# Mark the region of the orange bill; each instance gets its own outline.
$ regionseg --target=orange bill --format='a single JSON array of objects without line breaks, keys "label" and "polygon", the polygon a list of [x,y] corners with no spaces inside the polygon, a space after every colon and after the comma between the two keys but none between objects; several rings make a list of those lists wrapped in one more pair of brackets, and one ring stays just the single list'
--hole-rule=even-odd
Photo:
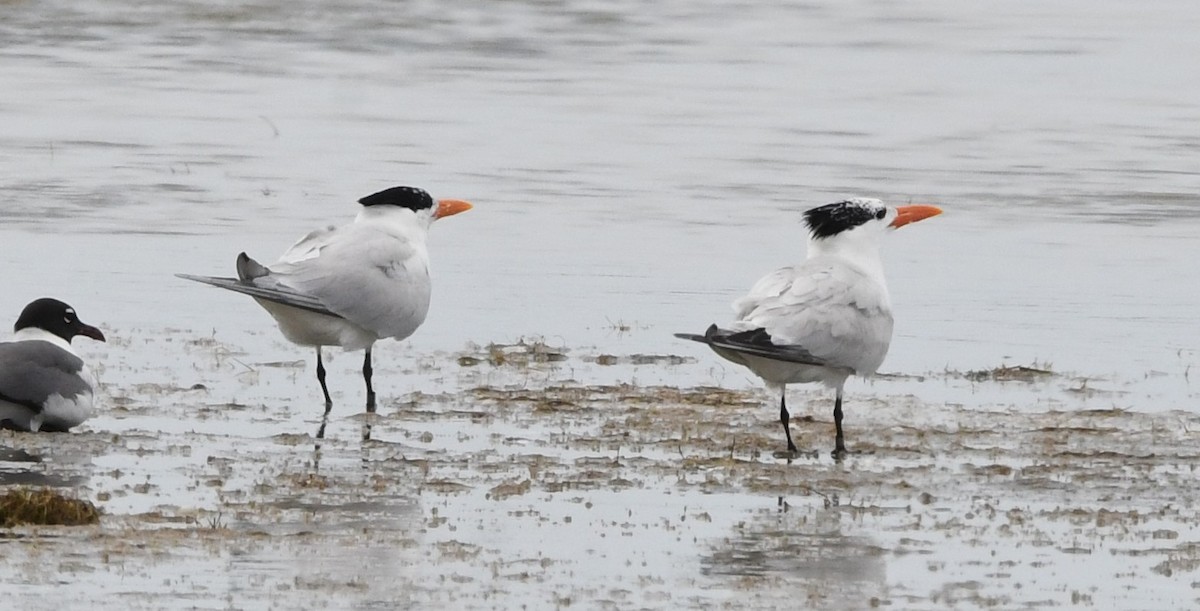
[{"label": "orange bill", "polygon": [[440,218],[454,215],[469,210],[474,206],[468,202],[463,200],[451,199],[442,199],[438,201],[438,206],[433,218]]},{"label": "orange bill", "polygon": [[934,216],[941,214],[942,210],[936,206],[916,204],[897,207],[898,214],[890,226],[896,228]]}]

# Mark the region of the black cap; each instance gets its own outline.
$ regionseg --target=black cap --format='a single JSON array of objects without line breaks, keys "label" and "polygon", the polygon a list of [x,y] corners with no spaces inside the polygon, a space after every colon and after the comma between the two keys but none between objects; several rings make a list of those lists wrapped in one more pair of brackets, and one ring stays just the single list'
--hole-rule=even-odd
[{"label": "black cap", "polygon": [[406,186],[396,186],[362,198],[357,202],[365,206],[375,206],[388,205],[402,207],[417,211],[433,208],[434,201],[427,191],[419,188]]},{"label": "black cap", "polygon": [[814,238],[827,238],[862,225],[868,221],[884,219],[888,210],[878,200],[852,199],[828,204],[810,209],[804,213],[804,220]]}]

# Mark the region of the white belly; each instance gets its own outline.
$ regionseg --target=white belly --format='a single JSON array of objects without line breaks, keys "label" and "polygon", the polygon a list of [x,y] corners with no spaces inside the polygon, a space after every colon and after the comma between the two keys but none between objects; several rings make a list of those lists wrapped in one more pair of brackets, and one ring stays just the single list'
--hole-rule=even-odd
[{"label": "white belly", "polygon": [[47,398],[43,411],[36,414],[26,406],[0,401],[0,421],[7,421],[9,427],[24,431],[35,432],[44,429],[60,430],[64,431],[79,425],[91,417],[94,413],[93,393],[87,392],[68,399],[56,394]]},{"label": "white belly", "polygon": [[797,383],[822,383],[831,388],[839,388],[854,371],[847,368],[836,368],[782,361],[714,347],[715,352],[726,359],[746,367],[770,385],[779,385]]},{"label": "white belly", "polygon": [[91,417],[94,413],[94,398],[92,393],[88,392],[69,398],[65,398],[58,395],[52,395],[45,401],[45,408],[41,416],[40,428],[59,430],[65,430],[75,427]]},{"label": "white belly", "polygon": [[275,319],[283,335],[290,341],[299,345],[310,346],[340,346],[347,350],[361,350],[369,347],[380,338],[378,335],[345,319],[296,308],[261,299],[255,299]]}]

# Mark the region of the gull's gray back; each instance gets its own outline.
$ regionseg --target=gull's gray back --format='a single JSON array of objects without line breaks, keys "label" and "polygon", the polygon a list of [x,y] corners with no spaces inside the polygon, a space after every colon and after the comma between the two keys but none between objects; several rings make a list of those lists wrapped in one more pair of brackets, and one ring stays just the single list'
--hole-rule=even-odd
[{"label": "gull's gray back", "polygon": [[29,407],[34,411],[41,411],[41,406],[50,396],[57,395],[69,399],[92,391],[88,381],[79,375],[84,365],[82,359],[49,342],[34,340],[0,343],[0,398]]}]

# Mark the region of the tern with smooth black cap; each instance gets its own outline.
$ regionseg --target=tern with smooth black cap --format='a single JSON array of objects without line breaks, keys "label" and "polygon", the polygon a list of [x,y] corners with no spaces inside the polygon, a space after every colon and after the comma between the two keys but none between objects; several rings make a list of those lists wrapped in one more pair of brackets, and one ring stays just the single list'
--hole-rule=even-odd
[{"label": "tern with smooth black cap", "polygon": [[371,354],[373,343],[386,338],[401,340],[413,334],[426,318],[432,294],[426,236],[433,221],[472,209],[470,202],[453,199],[434,200],[425,190],[400,185],[359,199],[362,209],[351,223],[338,227],[332,226],[309,233],[284,252],[277,263],[265,267],[242,252],[236,260],[237,279],[179,274],[179,277],[250,295],[274,318],[285,338],[299,345],[316,347],[317,359],[316,371],[328,411],[332,404],[322,357],[322,346],[338,346],[348,351],[365,350],[362,373],[366,384],[368,408],[375,408]]}]

